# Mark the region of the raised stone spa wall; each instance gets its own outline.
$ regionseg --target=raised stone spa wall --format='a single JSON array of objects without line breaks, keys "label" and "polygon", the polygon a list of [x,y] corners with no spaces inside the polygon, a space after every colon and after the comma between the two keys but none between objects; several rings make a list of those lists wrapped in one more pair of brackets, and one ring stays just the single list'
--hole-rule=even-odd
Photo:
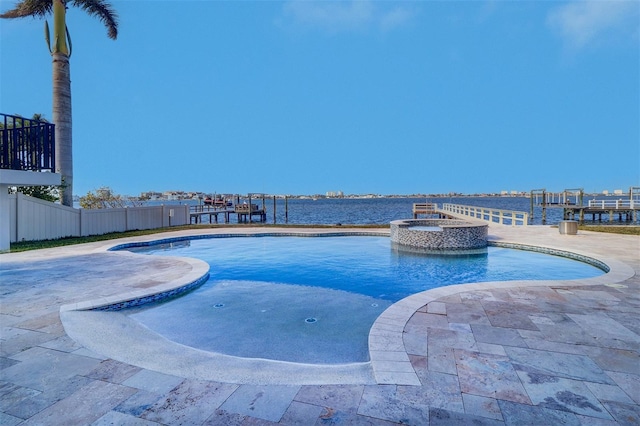
[{"label": "raised stone spa wall", "polygon": [[[410,219],[393,221],[390,225],[390,235],[392,243],[402,247],[432,250],[463,250],[483,248],[487,246],[488,225],[480,222],[467,221],[455,219]],[[419,226],[438,227],[438,230],[426,230],[414,229]]]}]

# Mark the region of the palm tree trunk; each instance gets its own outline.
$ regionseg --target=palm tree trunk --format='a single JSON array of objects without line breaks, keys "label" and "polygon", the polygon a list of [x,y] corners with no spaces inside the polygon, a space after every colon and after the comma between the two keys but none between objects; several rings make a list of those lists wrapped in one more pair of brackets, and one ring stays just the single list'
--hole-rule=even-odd
[{"label": "palm tree trunk", "polygon": [[62,175],[62,185],[60,197],[62,205],[73,207],[73,166],[72,143],[72,114],[69,59],[68,54],[55,52],[52,54],[53,60],[53,98],[52,117],[55,124],[55,163],[56,172]]}]

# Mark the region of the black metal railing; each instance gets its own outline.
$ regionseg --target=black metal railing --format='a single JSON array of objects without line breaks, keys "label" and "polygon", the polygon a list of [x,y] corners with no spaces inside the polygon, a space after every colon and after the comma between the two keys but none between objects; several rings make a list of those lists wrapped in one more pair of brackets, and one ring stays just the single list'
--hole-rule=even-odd
[{"label": "black metal railing", "polygon": [[29,171],[48,171],[55,172],[55,125],[48,122],[0,113],[0,169],[7,169]]}]

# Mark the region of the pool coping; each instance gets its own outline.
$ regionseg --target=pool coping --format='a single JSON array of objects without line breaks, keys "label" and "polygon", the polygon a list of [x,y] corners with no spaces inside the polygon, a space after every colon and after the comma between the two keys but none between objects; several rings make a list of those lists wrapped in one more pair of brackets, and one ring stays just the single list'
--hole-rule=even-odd
[{"label": "pool coping", "polygon": [[[553,254],[568,253],[600,262],[609,268],[609,272],[594,278],[571,280],[519,281],[472,283],[447,286],[411,295],[391,305],[376,320],[369,331],[369,344],[370,362],[333,365],[305,364],[235,357],[198,350],[169,341],[149,331],[135,326],[135,320],[124,321],[125,315],[113,316],[112,312],[93,316],[93,323],[85,312],[136,299],[142,299],[194,285],[208,276],[209,267],[205,262],[190,258],[172,258],[191,264],[191,272],[181,278],[147,289],[60,306],[60,317],[69,336],[91,350],[131,364],[171,374],[235,383],[270,384],[370,384],[421,385],[404,347],[403,336],[405,325],[415,313],[429,303],[444,297],[467,291],[539,286],[559,287],[611,284],[626,280],[635,274],[633,269],[618,260],[575,249],[568,250],[548,245],[534,245],[492,241],[492,245],[526,248]],[[389,236],[389,230],[345,230],[339,232],[314,230],[286,231],[281,232],[253,230],[238,233],[187,235],[164,238],[137,238],[125,243],[111,242],[98,250],[107,251],[123,244],[149,244],[156,241],[173,241],[200,238],[218,238],[222,236],[341,236]],[[134,330],[133,335],[127,335],[126,354],[119,354],[110,343],[116,340],[122,343],[123,333],[117,334],[120,329]],[[101,327],[101,333],[87,332],[89,327]],[[145,346],[152,343],[162,346],[154,348]],[[134,253],[120,252],[124,255],[140,256]],[[112,338],[102,338],[110,333]]]}]

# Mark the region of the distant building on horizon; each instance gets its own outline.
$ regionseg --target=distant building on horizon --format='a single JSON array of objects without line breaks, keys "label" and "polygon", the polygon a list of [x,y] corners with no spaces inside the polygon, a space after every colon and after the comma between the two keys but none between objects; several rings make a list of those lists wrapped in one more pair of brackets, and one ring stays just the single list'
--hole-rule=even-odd
[{"label": "distant building on horizon", "polygon": [[140,198],[144,199],[155,200],[159,200],[163,198],[163,194],[159,192],[151,191],[147,192],[142,192],[140,196]]}]

